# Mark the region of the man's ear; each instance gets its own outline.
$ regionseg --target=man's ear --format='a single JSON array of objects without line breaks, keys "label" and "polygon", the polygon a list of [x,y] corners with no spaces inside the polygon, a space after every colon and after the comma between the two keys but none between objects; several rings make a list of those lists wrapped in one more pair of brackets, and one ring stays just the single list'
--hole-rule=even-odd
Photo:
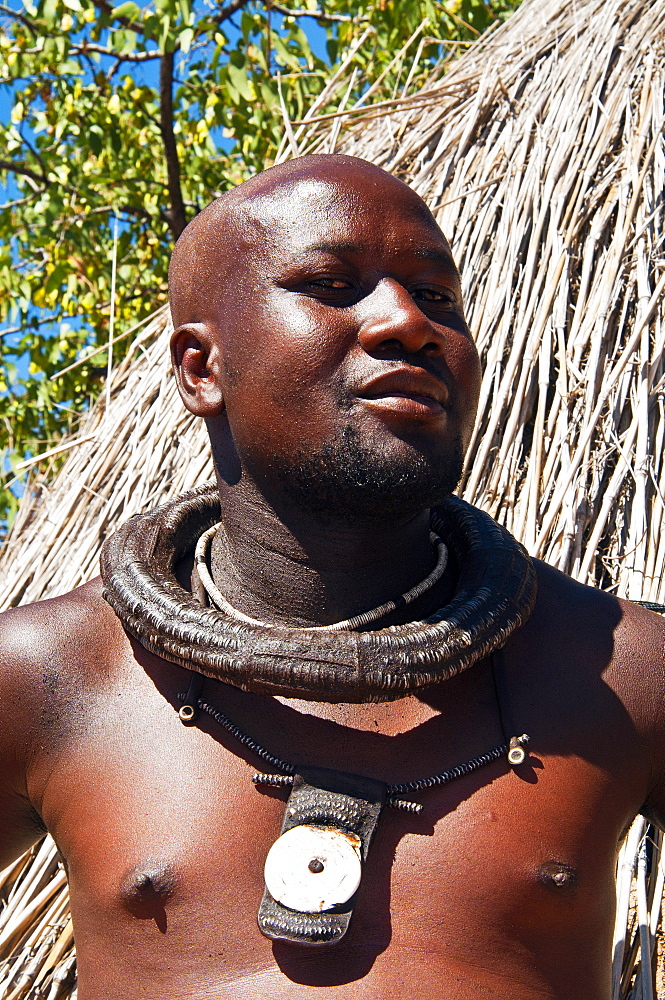
[{"label": "man's ear", "polygon": [[219,416],[224,410],[224,401],[219,379],[220,359],[216,339],[207,324],[195,323],[182,325],[175,330],[171,339],[171,354],[174,373],[180,394],[186,408],[196,416],[207,418]]}]

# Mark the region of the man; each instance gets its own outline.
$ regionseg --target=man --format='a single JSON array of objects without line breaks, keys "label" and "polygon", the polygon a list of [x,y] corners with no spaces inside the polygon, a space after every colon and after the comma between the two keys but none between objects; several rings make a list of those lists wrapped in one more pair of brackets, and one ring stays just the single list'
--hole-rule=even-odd
[{"label": "man", "polygon": [[[479,361],[463,316],[459,278],[446,241],[422,201],[402,183],[363,161],[343,156],[311,156],[271,169],[207,208],[185,231],[173,255],[171,283],[176,377],[186,406],[208,422],[223,520],[205,553],[210,497],[202,492],[163,512],[130,521],[103,555],[104,597],[100,580],[62,597],[3,616],[1,863],[7,863],[49,828],[67,864],[79,968],[79,998],[305,998],[325,988],[329,997],[536,1000],[608,1000],[616,847],[637,811],[664,816],[663,623],[657,616],[576,583],[529,559],[481,515],[451,499],[473,424],[479,385]],[[203,609],[187,592],[191,574],[195,593],[223,610]],[[256,769],[281,775],[253,787]],[[388,806],[395,799],[414,800],[411,811]],[[445,776],[428,788],[421,778]]]}]

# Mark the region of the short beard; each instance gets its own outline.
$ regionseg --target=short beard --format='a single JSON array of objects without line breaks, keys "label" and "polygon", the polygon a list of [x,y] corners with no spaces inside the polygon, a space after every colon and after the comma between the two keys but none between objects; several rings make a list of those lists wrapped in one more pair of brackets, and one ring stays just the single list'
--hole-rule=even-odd
[{"label": "short beard", "polygon": [[303,455],[289,468],[274,465],[273,470],[288,500],[322,518],[336,522],[370,522],[380,518],[399,520],[410,517],[441,502],[454,492],[461,478],[464,457],[461,439],[452,442],[446,461],[435,460],[415,449],[397,461],[363,445],[355,428],[347,425],[340,435],[315,454]]}]

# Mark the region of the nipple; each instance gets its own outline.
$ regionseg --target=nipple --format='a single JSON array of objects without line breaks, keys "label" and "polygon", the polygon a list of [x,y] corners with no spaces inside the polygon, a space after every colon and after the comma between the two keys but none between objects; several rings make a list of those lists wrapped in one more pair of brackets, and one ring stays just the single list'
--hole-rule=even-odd
[{"label": "nipple", "polygon": [[561,862],[555,861],[546,862],[539,866],[537,874],[538,881],[547,888],[558,893],[569,893],[573,892],[577,889],[579,881],[579,876],[578,871],[574,868]]},{"label": "nipple", "polygon": [[175,887],[175,875],[169,863],[160,861],[149,861],[140,863],[130,870],[121,881],[120,892],[122,900],[127,905],[160,901],[164,902],[173,894]]}]

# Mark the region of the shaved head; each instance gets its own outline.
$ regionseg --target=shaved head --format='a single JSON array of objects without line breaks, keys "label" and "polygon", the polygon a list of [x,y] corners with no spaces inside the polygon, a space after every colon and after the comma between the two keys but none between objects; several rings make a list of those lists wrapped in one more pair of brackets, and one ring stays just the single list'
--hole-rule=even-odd
[{"label": "shaved head", "polygon": [[384,191],[388,199],[391,188],[403,196],[407,191],[415,218],[439,232],[437,224],[424,202],[404,183],[387,172],[360,158],[338,154],[313,154],[282,163],[258,174],[214,201],[192,220],[180,237],[173,252],[169,272],[169,294],[174,326],[217,319],[226,280],[257,237],[257,229],[263,228],[258,218],[270,213],[270,206],[276,207],[285,199],[317,204],[322,187],[348,186],[360,181],[367,188]]}]

